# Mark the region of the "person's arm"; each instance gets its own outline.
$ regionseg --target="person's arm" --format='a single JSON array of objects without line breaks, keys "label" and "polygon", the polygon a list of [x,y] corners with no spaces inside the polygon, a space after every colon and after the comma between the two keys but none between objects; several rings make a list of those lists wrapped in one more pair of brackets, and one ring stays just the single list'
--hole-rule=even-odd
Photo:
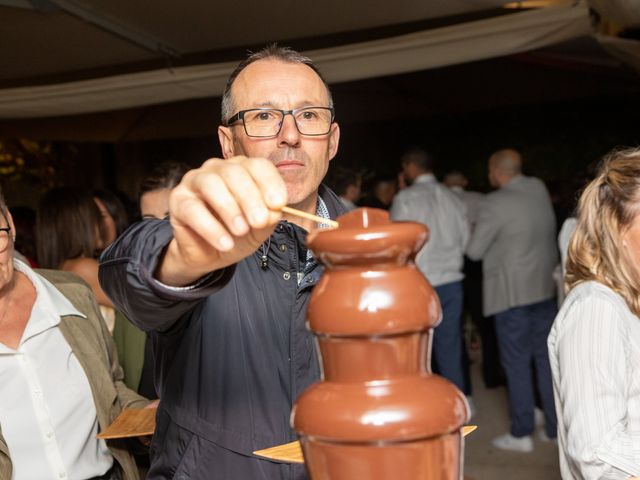
[{"label": "person's arm", "polygon": [[264,159],[236,157],[226,160],[210,159],[200,167],[187,173],[178,186],[173,189],[170,196],[170,219],[173,230],[173,238],[170,242],[154,273],[157,279],[167,285],[182,286],[188,285],[209,273],[234,264],[251,254],[268,238],[281,216],[280,210],[286,205],[287,193],[283,179],[271,161]]},{"label": "person's arm", "polygon": [[470,259],[475,261],[482,260],[491,244],[494,240],[500,228],[499,221],[499,217],[495,211],[494,202],[487,198],[482,203],[479,209],[476,224],[470,236],[466,249],[466,254]]},{"label": "person's arm", "polygon": [[[131,408],[156,408],[159,402],[156,400],[152,401],[140,395],[135,391],[129,388],[124,381],[124,372],[118,360],[117,349],[114,341],[106,326],[105,321],[99,321],[99,335],[102,341],[103,347],[106,352],[112,381],[116,391],[117,401],[121,411]],[[148,448],[152,437],[144,436],[142,437],[129,438],[123,443],[130,452],[136,455],[144,455],[148,454]],[[93,301],[94,315],[100,315],[98,305]]]},{"label": "person's arm", "polygon": [[9,454],[9,450],[5,440],[2,434],[1,425],[0,427],[0,478],[12,478],[12,465],[11,460]]},{"label": "person's arm", "polygon": [[228,282],[233,273],[235,263],[253,253],[271,233],[281,215],[280,210],[286,204],[287,194],[285,184],[273,163],[268,160],[235,157],[227,160],[210,159],[200,167],[187,173],[177,187],[172,190],[170,198],[170,220],[146,220],[132,227],[102,254],[100,269],[100,283],[117,308],[142,330],[167,330],[199,302]]},{"label": "person's arm", "polygon": [[457,223],[457,228],[459,235],[463,252],[463,254],[469,242],[471,230],[470,232],[469,212],[466,205],[461,200],[454,196],[454,200],[456,200],[457,210],[459,214],[455,216]]},{"label": "person's arm", "polygon": [[394,221],[411,220],[409,215],[407,202],[406,201],[406,197],[403,193],[398,193],[394,198],[391,205],[390,210],[390,218]]},{"label": "person's arm", "polygon": [[562,417],[566,428],[566,453],[580,469],[584,479],[608,478],[626,478],[631,475],[640,475],[640,433],[627,430],[628,400],[627,393],[628,389],[627,380],[628,370],[626,330],[620,317],[621,311],[610,301],[605,298],[589,298],[575,303],[568,319],[566,327],[556,341],[559,375],[555,381],[560,400],[557,410]]}]

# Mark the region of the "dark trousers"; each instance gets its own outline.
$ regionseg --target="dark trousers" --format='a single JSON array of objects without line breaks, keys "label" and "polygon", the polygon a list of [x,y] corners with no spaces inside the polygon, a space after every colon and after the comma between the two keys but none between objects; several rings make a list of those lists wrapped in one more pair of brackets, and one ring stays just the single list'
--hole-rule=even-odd
[{"label": "dark trousers", "polygon": [[432,363],[435,371],[456,385],[461,391],[465,392],[465,387],[462,350],[463,346],[461,314],[462,314],[463,296],[462,282],[458,281],[434,287],[441,304],[443,315],[441,323],[434,330],[432,353]]},{"label": "dark trousers", "polygon": [[[497,340],[495,330],[495,322],[493,317],[484,317],[482,301],[483,278],[482,261],[473,261],[465,256],[464,270],[465,278],[463,282],[464,292],[464,306],[480,336],[482,360],[481,368],[483,381],[487,388],[493,388],[505,384],[504,372],[500,363]],[[467,359],[465,376],[469,377],[468,359]],[[470,387],[465,393],[470,395]]]},{"label": "dark trousers", "polygon": [[552,438],[556,438],[556,419],[550,366],[547,345],[547,338],[555,316],[557,308],[555,298],[541,302],[512,308],[495,314],[495,323],[501,360],[507,379],[507,384],[511,414],[511,434],[520,437],[531,434],[534,429],[534,391],[532,366],[535,365],[538,390],[545,416],[545,427],[547,435]]}]

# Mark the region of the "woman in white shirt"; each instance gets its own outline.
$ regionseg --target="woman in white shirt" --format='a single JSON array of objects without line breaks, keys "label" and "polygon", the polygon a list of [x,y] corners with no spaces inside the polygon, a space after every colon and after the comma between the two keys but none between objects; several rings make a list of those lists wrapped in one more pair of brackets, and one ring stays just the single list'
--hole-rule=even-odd
[{"label": "woman in white shirt", "polygon": [[566,269],[566,285],[569,293],[555,321],[548,340],[558,421],[558,434],[561,472],[564,479],[626,479],[640,473],[640,148],[612,152],[602,163],[598,176],[586,188],[579,201],[577,226],[569,247]]}]

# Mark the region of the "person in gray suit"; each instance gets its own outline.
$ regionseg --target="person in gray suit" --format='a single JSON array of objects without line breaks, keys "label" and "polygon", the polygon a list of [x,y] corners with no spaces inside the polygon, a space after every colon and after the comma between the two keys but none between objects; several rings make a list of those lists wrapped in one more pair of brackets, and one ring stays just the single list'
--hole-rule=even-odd
[{"label": "person in gray suit", "polygon": [[511,432],[492,440],[496,448],[525,452],[533,451],[532,433],[534,429],[534,392],[532,364],[535,364],[538,388],[545,416],[545,430],[540,433],[541,440],[555,439],[556,435],[556,420],[550,368],[546,341],[556,312],[554,283],[552,273],[557,261],[555,216],[547,189],[541,180],[521,174],[522,158],[516,150],[506,149],[495,152],[489,159],[489,180],[497,190],[487,195],[479,211],[476,225],[469,242],[466,253],[472,260],[483,260],[483,308],[485,316],[495,315],[496,331],[502,364],[506,374],[511,414]]},{"label": "person in gray suit", "polygon": [[432,360],[436,371],[453,383],[466,394],[472,410],[470,385],[466,384],[464,372],[463,333],[462,324],[463,291],[462,282],[464,276],[462,272],[464,250],[469,238],[469,226],[464,203],[446,187],[438,182],[433,173],[434,159],[422,148],[411,148],[402,157],[402,173],[406,181],[410,186],[400,191],[393,200],[390,213],[391,218],[396,221],[414,221],[424,224],[430,229],[429,240],[416,257],[416,265],[433,286],[436,291],[442,307],[442,321],[434,331],[432,347]]}]

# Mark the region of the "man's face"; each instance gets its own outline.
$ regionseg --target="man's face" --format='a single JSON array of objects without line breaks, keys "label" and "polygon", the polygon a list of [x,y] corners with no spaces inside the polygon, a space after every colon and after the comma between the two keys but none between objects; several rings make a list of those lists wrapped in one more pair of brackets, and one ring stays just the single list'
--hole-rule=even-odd
[{"label": "man's face", "polygon": [[[329,162],[337,152],[339,137],[339,128],[336,123],[332,124],[330,132],[326,135],[318,136],[304,136],[299,133],[291,115],[286,115],[283,121],[282,129],[276,137],[268,138],[247,137],[241,122],[229,127],[219,127],[219,137],[225,159],[240,154],[250,157],[263,157],[272,161],[282,176],[287,187],[289,205],[299,205],[303,208],[308,203],[315,200],[317,190],[327,171]],[[329,101],[326,89],[321,79],[311,68],[303,64],[289,63],[267,59],[252,63],[241,72],[234,83],[232,89],[234,112],[253,108],[268,107],[287,110],[310,106],[329,107]]]},{"label": "man's face", "polygon": [[376,193],[378,198],[383,204],[387,205],[391,205],[394,197],[397,192],[396,184],[392,181],[384,181],[379,183],[376,189]]},{"label": "man's face", "polygon": [[350,187],[351,191],[350,193],[351,195],[350,199],[355,202],[359,200],[361,196],[362,192],[362,181],[359,177],[356,181],[355,185],[351,185]]},{"label": "man's face", "polygon": [[171,189],[167,188],[163,188],[159,189],[153,190],[144,193],[140,197],[140,209],[142,218],[156,218],[161,219],[169,215],[169,200]]}]

